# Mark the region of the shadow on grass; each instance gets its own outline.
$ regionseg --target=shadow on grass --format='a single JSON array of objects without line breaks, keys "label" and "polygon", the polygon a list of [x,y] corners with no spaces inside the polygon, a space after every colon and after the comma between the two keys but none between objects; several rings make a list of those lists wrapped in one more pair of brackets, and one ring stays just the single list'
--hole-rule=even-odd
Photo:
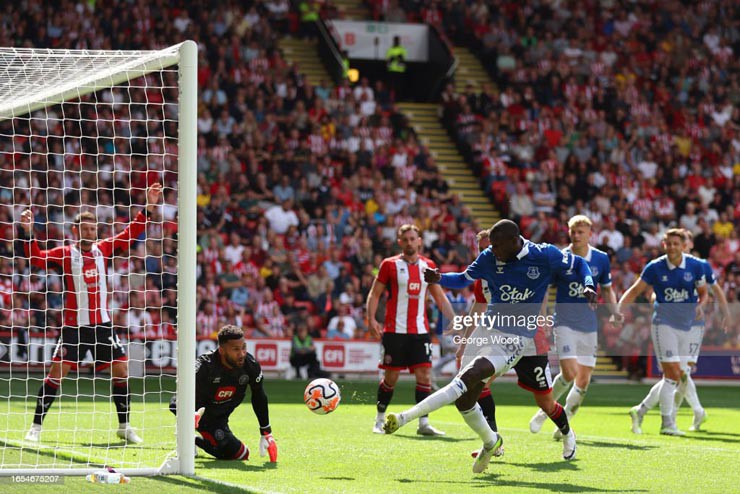
[{"label": "shadow on grass", "polygon": [[519,463],[507,462],[504,464],[508,465],[531,469],[539,472],[543,471],[547,472],[570,471],[579,471],[580,469],[577,464],[577,460],[570,461],[560,460],[561,461],[541,462],[536,463],[532,462],[529,463],[525,462]]},{"label": "shadow on grass", "polygon": [[[221,460],[210,457],[198,457],[196,460],[196,464],[201,466],[209,471],[218,470],[227,470],[232,471],[237,470],[247,472],[273,470],[278,468],[278,463],[268,463],[256,464],[243,461],[233,460]],[[199,455],[206,455],[201,451],[199,451]]]},{"label": "shadow on grass", "polygon": [[503,479],[500,474],[489,473],[468,481],[446,481],[422,479],[412,479],[406,478],[396,479],[397,482],[405,484],[421,484],[425,483],[463,485],[476,489],[481,488],[485,489],[506,487],[519,488],[539,489],[550,492],[610,492],[629,493],[648,492],[648,489],[605,489],[579,485],[571,483],[553,482],[516,481]]},{"label": "shadow on grass", "polygon": [[740,438],[735,437],[738,435],[723,434],[721,433],[715,433],[715,435],[709,436],[705,435],[708,433],[699,432],[697,433],[689,433],[682,438],[691,441],[695,441],[718,442],[730,444],[740,444]]},{"label": "shadow on grass", "polygon": [[356,479],[352,477],[346,477],[338,476],[336,477],[320,477],[320,479],[327,480],[347,481],[355,481]]},{"label": "shadow on grass", "polygon": [[480,441],[476,438],[461,438],[446,436],[433,436],[411,435],[394,435],[401,439],[419,441],[435,441],[452,443],[465,442],[471,442]]},{"label": "shadow on grass", "polygon": [[578,444],[596,448],[619,449],[642,451],[655,449],[659,446],[651,445],[641,445],[629,443],[620,443],[579,439]]}]

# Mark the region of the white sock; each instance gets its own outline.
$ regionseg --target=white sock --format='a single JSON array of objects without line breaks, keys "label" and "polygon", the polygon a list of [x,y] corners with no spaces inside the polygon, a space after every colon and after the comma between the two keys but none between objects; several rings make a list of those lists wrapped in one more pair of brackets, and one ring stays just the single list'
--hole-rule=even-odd
[{"label": "white sock", "polygon": [[663,384],[663,380],[660,380],[652,387],[647,395],[643,400],[640,405],[640,412],[643,416],[648,411],[653,408],[659,403],[659,399]]},{"label": "white sock", "polygon": [[686,400],[693,410],[695,414],[698,412],[700,413],[703,409],[703,408],[698,397],[697,391],[695,383],[691,377],[691,375],[687,373],[686,376],[686,383],[685,396]]},{"label": "white sock", "polygon": [[376,422],[384,422],[385,420],[385,412],[377,412],[376,415]]},{"label": "white sock", "polygon": [[420,417],[418,423],[420,427],[425,426],[429,424],[429,420],[427,415]]},{"label": "white sock", "polygon": [[673,417],[672,417],[674,401],[674,396],[678,382],[664,377],[662,386],[659,397],[661,415],[663,419],[663,426],[673,426]]},{"label": "white sock", "polygon": [[685,396],[687,383],[685,376],[681,381],[678,382],[676,392],[674,396],[674,415],[675,415],[683,402]]},{"label": "white sock", "polygon": [[568,389],[572,382],[566,381],[561,371],[554,380],[552,388],[552,393],[553,399],[557,401]]},{"label": "white sock", "polygon": [[454,402],[467,391],[467,387],[459,377],[455,377],[450,383],[432,394],[408,410],[401,413],[403,424],[407,423],[422,416],[426,415],[444,406]]},{"label": "white sock", "polygon": [[569,419],[573,417],[577,412],[585,397],[587,389],[581,389],[575,384],[571,389],[566,398],[566,406],[564,407]]},{"label": "white sock", "polygon": [[468,426],[476,432],[483,442],[485,448],[490,449],[493,447],[498,439],[498,435],[490,427],[484,416],[480,406],[476,403],[472,409],[460,412]]}]

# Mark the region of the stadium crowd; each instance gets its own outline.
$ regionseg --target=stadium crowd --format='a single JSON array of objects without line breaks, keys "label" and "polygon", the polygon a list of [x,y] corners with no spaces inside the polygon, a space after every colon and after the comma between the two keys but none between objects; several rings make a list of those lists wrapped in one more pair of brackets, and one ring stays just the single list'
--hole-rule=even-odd
[{"label": "stadium crowd", "polygon": [[[466,266],[474,254],[478,225],[456,195],[451,194],[432,157],[397,110],[383,82],[311,86],[297,66],[288,64],[278,48],[278,37],[298,32],[300,13],[285,0],[204,2],[183,8],[181,2],[113,0],[104,4],[31,1],[7,4],[0,13],[0,46],[88,49],[155,49],[190,38],[199,42],[198,177],[198,335],[211,338],[222,324],[242,325],[249,337],[291,337],[296,327],[306,325],[313,337],[368,338],[363,305],[381,259],[396,252],[396,228],[406,222],[422,228],[425,253],[440,264]],[[527,238],[567,245],[566,219],[579,211],[594,219],[597,233],[593,243],[611,254],[614,283],[618,295],[630,285],[648,260],[658,256],[661,232],[672,224],[694,231],[696,253],[709,259],[731,302],[740,298],[740,154],[738,93],[736,6],[726,1],[689,4],[669,0],[661,10],[652,3],[560,2],[555,9],[542,2],[476,2],[404,2],[405,15],[438,25],[455,42],[469,44],[488,61],[493,84],[456,94],[450,85],[442,95],[443,118],[502,214],[519,221]],[[14,220],[33,201],[38,232],[49,248],[71,234],[61,226],[83,207],[93,205],[106,236],[129,220],[147,185],[160,180],[166,188],[164,205],[149,226],[147,240],[134,246],[131,257],[116,259],[112,272],[114,321],[131,338],[172,336],[176,302],[176,188],[174,127],[162,102],[177,101],[174,89],[153,90],[142,87],[127,92],[138,104],[120,105],[125,92],[111,91],[102,100],[112,104],[98,110],[111,122],[130,112],[129,137],[118,128],[96,129],[94,106],[65,104],[65,114],[78,112],[85,131],[101,133],[99,139],[50,139],[48,164],[39,148],[29,158],[13,155],[13,143],[6,139],[0,154],[0,183],[15,185],[0,189],[0,326],[43,328],[59,326],[61,279],[31,271],[16,252]],[[117,146],[154,153],[148,160],[132,155],[107,162],[97,152]],[[136,122],[136,116],[149,111],[144,100],[166,119],[154,130]],[[740,336],[707,333],[706,344],[740,345]],[[621,331],[606,326],[606,346],[619,348]],[[55,135],[79,136],[80,128],[55,128]],[[36,144],[16,138],[15,144],[30,152]],[[3,134],[12,134],[7,122],[0,124]],[[16,118],[16,132],[28,125]],[[167,87],[175,74],[164,73]],[[399,2],[390,1],[397,18]],[[82,171],[73,178],[64,169]]]},{"label": "stadium crowd", "polygon": [[[459,80],[460,94],[450,84],[442,94],[443,120],[499,210],[519,222],[527,238],[562,245],[567,243],[567,219],[577,213],[587,214],[597,226],[591,243],[611,255],[614,286],[619,295],[630,286],[647,261],[659,256],[662,232],[675,225],[694,233],[694,254],[709,260],[730,302],[739,302],[740,264],[740,122],[737,51],[740,47],[740,34],[732,22],[738,7],[731,2],[638,2],[628,6],[618,2],[509,3],[476,1],[464,6],[457,2],[428,3],[421,19],[433,19],[455,42],[469,45],[485,64],[494,83],[478,88]],[[630,345],[636,325],[646,332],[650,314],[634,314],[622,330],[604,323],[605,348],[620,351]],[[738,345],[738,334],[727,336],[717,329],[707,332],[706,345]],[[630,351],[644,355],[644,349]]]}]

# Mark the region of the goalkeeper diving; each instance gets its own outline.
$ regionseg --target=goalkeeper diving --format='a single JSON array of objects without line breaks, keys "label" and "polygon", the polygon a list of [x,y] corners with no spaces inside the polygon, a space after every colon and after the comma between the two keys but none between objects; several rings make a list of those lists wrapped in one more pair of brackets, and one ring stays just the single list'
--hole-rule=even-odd
[{"label": "goalkeeper diving", "polygon": [[[226,325],[218,331],[218,349],[197,358],[195,366],[196,374],[196,403],[195,426],[201,437],[196,437],[194,444],[218,459],[237,460],[249,460],[249,448],[231,432],[228,422],[230,415],[243,402],[248,386],[251,392],[251,404],[260,426],[260,457],[268,454],[271,462],[277,462],[277,444],[272,436],[269,419],[268,400],[263,387],[263,377],[260,364],[247,351],[242,329],[233,325]],[[170,410],[176,414],[176,396],[170,401]]]}]

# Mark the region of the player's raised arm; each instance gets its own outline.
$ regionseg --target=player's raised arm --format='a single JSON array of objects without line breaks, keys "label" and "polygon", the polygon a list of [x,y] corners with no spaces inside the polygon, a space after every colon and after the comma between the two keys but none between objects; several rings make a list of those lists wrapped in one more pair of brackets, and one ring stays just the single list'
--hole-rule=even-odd
[{"label": "player's raised arm", "polygon": [[491,266],[493,259],[493,254],[489,248],[480,253],[474,262],[468,266],[464,272],[460,273],[449,273],[439,274],[439,270],[425,270],[424,275],[426,283],[439,283],[442,287],[452,289],[462,289],[468,286],[476,280],[483,277],[483,273],[487,266]]},{"label": "player's raised arm", "polygon": [[147,189],[147,203],[145,208],[136,215],[123,231],[112,237],[98,242],[98,247],[104,255],[109,257],[115,252],[121,250],[125,251],[129,249],[133,241],[143,233],[146,227],[146,221],[154,212],[156,207],[159,203],[162,193],[162,185],[156,182]]},{"label": "player's raised arm", "polygon": [[20,224],[26,240],[23,242],[24,252],[29,259],[32,265],[41,269],[47,270],[49,263],[57,265],[59,268],[63,268],[64,256],[64,247],[58,247],[48,250],[41,250],[36,240],[33,235],[33,214],[31,210],[27,209],[21,215]]}]

